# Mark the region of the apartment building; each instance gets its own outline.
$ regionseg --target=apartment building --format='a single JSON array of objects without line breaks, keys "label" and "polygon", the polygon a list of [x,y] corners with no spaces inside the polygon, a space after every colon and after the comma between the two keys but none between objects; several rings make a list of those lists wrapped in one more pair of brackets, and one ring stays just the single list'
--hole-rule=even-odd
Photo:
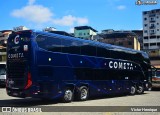
[{"label": "apartment building", "polygon": [[155,49],[159,49],[160,47],[160,9],[157,9],[149,11],[144,11],[143,14],[143,47],[144,51],[145,49],[149,50],[148,49],[152,50]]},{"label": "apartment building", "polygon": [[151,64],[155,66],[156,67],[160,68],[160,60],[159,62],[160,58],[160,9],[153,9],[155,10],[145,11],[143,13],[143,50],[147,52],[148,52],[149,55],[151,60]]},{"label": "apartment building", "polygon": [[80,38],[93,40],[94,38],[92,37],[97,35],[97,30],[96,30],[89,26],[77,26],[79,27],[74,27],[74,36]]}]

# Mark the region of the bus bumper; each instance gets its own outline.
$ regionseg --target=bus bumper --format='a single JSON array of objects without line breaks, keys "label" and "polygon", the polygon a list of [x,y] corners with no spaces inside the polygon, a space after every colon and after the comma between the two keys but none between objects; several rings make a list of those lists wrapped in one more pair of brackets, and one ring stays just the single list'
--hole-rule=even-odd
[{"label": "bus bumper", "polygon": [[24,98],[28,97],[37,98],[42,98],[51,99],[58,98],[62,95],[62,91],[56,92],[58,91],[47,91],[46,89],[45,93],[43,90],[43,93],[40,89],[39,91],[39,88],[35,87],[30,87],[30,88],[25,90],[23,89],[16,89],[6,88],[6,91],[9,96],[16,97]]}]

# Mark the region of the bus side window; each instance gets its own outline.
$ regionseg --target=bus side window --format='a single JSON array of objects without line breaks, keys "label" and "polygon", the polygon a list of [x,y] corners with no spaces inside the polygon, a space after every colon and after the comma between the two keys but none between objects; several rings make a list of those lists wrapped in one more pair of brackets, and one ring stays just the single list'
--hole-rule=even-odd
[{"label": "bus side window", "polygon": [[62,39],[62,52],[65,53],[78,54],[80,54],[80,46],[79,42],[75,41],[68,40]]},{"label": "bus side window", "polygon": [[97,56],[100,57],[110,58],[110,50],[104,48],[98,47],[97,48]]},{"label": "bus side window", "polygon": [[43,36],[39,35],[36,39],[36,41],[39,47],[49,51],[57,52],[61,52],[61,39],[54,37]]},{"label": "bus side window", "polygon": [[56,52],[61,52],[62,50],[61,39],[56,37],[48,37],[47,43],[48,42],[47,48],[49,51]]},{"label": "bus side window", "polygon": [[96,52],[96,46],[91,45],[87,43],[81,46],[81,55],[95,56],[97,55]]}]

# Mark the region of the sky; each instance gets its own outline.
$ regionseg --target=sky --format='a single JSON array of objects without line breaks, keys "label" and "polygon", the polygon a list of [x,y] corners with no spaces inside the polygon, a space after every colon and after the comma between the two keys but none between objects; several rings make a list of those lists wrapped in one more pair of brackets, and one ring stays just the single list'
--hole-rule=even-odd
[{"label": "sky", "polygon": [[[160,0],[156,0],[158,3],[155,5],[136,5],[137,0],[0,0],[0,30],[9,30],[14,28],[12,27],[24,26],[31,29],[40,30],[44,29],[46,27],[53,27],[60,31],[73,32],[75,26],[90,26],[95,29],[99,32],[106,29],[123,30],[140,30],[143,28],[142,19],[142,12],[145,11],[156,9],[160,9]],[[150,0],[148,1],[152,1],[154,0]]]}]

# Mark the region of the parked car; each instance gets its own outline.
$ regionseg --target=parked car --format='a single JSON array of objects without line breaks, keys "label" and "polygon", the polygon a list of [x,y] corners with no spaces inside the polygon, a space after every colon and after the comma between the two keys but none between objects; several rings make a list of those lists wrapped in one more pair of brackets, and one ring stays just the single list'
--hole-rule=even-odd
[{"label": "parked car", "polygon": [[6,62],[0,62],[0,86],[5,86],[6,80]]}]

